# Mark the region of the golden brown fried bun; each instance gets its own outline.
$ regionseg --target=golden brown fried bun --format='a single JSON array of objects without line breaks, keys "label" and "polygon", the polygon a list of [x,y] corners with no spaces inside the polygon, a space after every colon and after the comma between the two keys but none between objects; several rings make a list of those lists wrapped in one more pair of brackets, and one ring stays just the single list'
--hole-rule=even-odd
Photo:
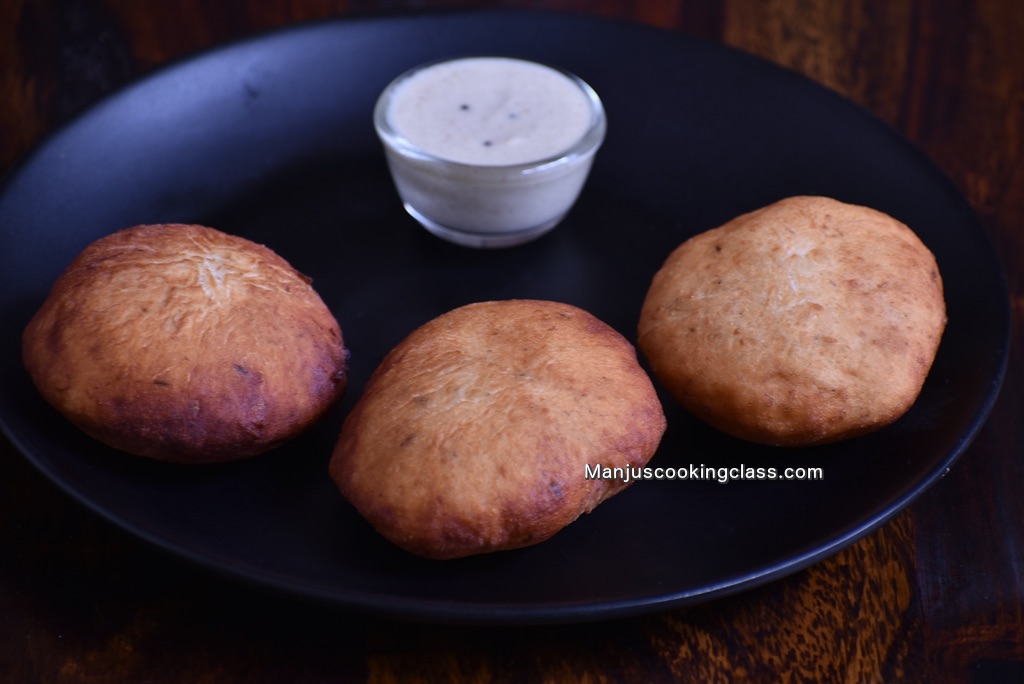
[{"label": "golden brown fried bun", "polygon": [[933,255],[907,226],[879,211],[822,197],[792,197],[747,214],[690,239],[673,251],[653,280],[640,315],[638,344],[656,376],[682,405],[713,426],[743,439],[776,445],[808,445],[831,442],[871,432],[901,417],[917,398],[934,359],[946,321],[942,281]]},{"label": "golden brown fried bun", "polygon": [[471,304],[451,311],[419,327],[386,356],[343,425],[329,468],[342,493],[383,536],[406,550],[425,557],[443,559],[527,546],[542,542],[626,486],[619,480],[587,479],[585,465],[642,466],[653,456],[666,426],[664,414],[649,378],[638,364],[634,348],[619,333],[584,310],[550,301],[511,300]]},{"label": "golden brown fried bun", "polygon": [[345,388],[347,356],[339,326],[308,280],[269,248],[201,225],[137,225],[91,243],[66,269],[23,334],[23,361],[44,399],[87,433],[119,450],[166,461],[200,463],[233,460],[267,451],[313,424],[340,396]]}]

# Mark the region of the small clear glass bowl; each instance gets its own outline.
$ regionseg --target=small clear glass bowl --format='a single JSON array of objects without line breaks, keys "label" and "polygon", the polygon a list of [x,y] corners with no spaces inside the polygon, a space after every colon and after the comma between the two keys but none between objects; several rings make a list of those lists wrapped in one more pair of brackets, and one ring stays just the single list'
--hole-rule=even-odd
[{"label": "small clear glass bowl", "polygon": [[424,69],[454,60],[442,60],[416,67],[399,76],[387,86],[378,99],[374,112],[375,129],[383,144],[389,168],[399,196],[407,212],[433,234],[459,245],[481,248],[509,247],[533,240],[550,231],[564,218],[576,201],[587,179],[595,154],[605,138],[606,122],[604,108],[597,94],[586,82],[565,70],[540,64],[566,77],[582,91],[591,109],[591,123],[575,143],[556,154],[525,163],[502,165],[476,164],[452,161],[423,150],[396,130],[389,118],[389,111],[394,93],[405,81]]}]

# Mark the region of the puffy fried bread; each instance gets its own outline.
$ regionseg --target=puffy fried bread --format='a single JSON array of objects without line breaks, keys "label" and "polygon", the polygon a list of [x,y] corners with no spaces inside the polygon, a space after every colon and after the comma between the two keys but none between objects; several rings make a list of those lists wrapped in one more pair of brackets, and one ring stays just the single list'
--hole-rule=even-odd
[{"label": "puffy fried bread", "polygon": [[665,429],[665,417],[649,377],[638,364],[634,347],[611,327],[579,308],[551,301],[511,300],[470,304],[446,313],[415,330],[385,357],[344,423],[329,468],[342,493],[382,535],[400,547],[424,557],[444,559],[528,546],[545,540],[626,486],[621,480],[587,479],[585,465],[642,466],[653,456]]},{"label": "puffy fried bread", "polygon": [[345,388],[347,355],[338,324],[309,281],[269,248],[210,228],[193,225],[165,224],[137,226],[114,233],[88,245],[63,273],[23,334],[23,360],[42,397],[87,433],[112,446],[134,454],[167,461],[197,463],[233,460],[267,451],[312,425],[340,396]]},{"label": "puffy fried bread", "polygon": [[654,277],[640,313],[638,345],[659,381],[692,413],[728,433],[755,442],[791,446],[825,443],[865,434],[897,420],[916,400],[934,360],[946,321],[942,280],[933,255],[909,227],[880,211],[823,197],[790,197],[691,238],[674,250]]}]

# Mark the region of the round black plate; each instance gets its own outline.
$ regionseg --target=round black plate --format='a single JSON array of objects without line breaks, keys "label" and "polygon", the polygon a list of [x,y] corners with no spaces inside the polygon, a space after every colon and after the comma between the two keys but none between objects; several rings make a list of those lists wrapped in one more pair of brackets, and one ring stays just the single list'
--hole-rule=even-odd
[{"label": "round black plate", "polygon": [[[980,428],[999,389],[1007,355],[1008,297],[984,230],[960,194],[918,151],[867,113],[799,76],[727,48],[655,29],[581,16],[509,12],[467,12],[340,21],[303,25],[218,49],[161,70],[100,103],[50,138],[9,177],[0,200],[0,254],[4,255],[0,307],[0,419],[9,438],[52,481],[106,518],[160,547],[229,575],[329,603],[416,618],[511,623],[600,619],[701,601],[781,577],[833,553],[883,523],[944,474]],[[818,193],[884,210],[912,226],[937,256],[947,290],[949,325],[921,398],[903,419],[874,435],[834,446],[800,450],[773,449],[734,441],[698,423],[664,397],[670,426],[652,466],[817,466],[824,471],[821,481],[643,481],[549,540],[533,548],[456,561],[431,562],[407,556],[378,537],[337,492],[325,469],[341,421],[382,356],[414,327],[452,308],[472,301],[524,297],[566,301],[587,309],[633,340],[640,305],[652,275],[670,250],[686,238],[780,197]],[[344,402],[314,430],[275,452],[242,463],[194,468],[152,463],[109,450],[79,433],[40,400],[20,364],[20,332],[63,268],[87,242],[137,222],[201,222],[266,243],[308,275],[339,320],[352,352],[351,384]],[[439,242],[404,214],[391,185],[371,123],[373,100],[391,78],[415,64],[444,56],[477,53],[518,55],[562,66],[593,84],[608,109],[609,133],[583,197],[563,225],[537,243],[502,251],[475,251]]]}]

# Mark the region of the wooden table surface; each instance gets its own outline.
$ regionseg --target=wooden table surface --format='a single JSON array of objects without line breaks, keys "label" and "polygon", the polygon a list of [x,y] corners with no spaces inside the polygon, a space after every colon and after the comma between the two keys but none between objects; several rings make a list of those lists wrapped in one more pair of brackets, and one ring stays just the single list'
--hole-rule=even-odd
[{"label": "wooden table surface", "polygon": [[[173,560],[91,515],[51,485],[0,437],[0,682],[466,682],[861,681],[979,682],[1024,681],[1024,460],[1020,459],[1024,348],[1015,336],[1007,380],[985,429],[948,475],[889,524],[833,557],[769,585],[693,608],[596,624],[526,628],[480,628],[411,624],[326,610],[259,593]],[[998,251],[1010,288],[1015,332],[1024,306],[1024,4],[1013,0],[910,0],[903,2],[808,0],[531,0],[497,2],[406,0],[263,0],[147,2],[128,0],[1,0],[0,5],[0,170],[10,169],[44,134],[118,86],[170,60],[219,43],[296,21],[425,7],[516,6],[598,13],[717,40],[802,72],[866,107],[910,138],[954,181],[977,211]]]}]

